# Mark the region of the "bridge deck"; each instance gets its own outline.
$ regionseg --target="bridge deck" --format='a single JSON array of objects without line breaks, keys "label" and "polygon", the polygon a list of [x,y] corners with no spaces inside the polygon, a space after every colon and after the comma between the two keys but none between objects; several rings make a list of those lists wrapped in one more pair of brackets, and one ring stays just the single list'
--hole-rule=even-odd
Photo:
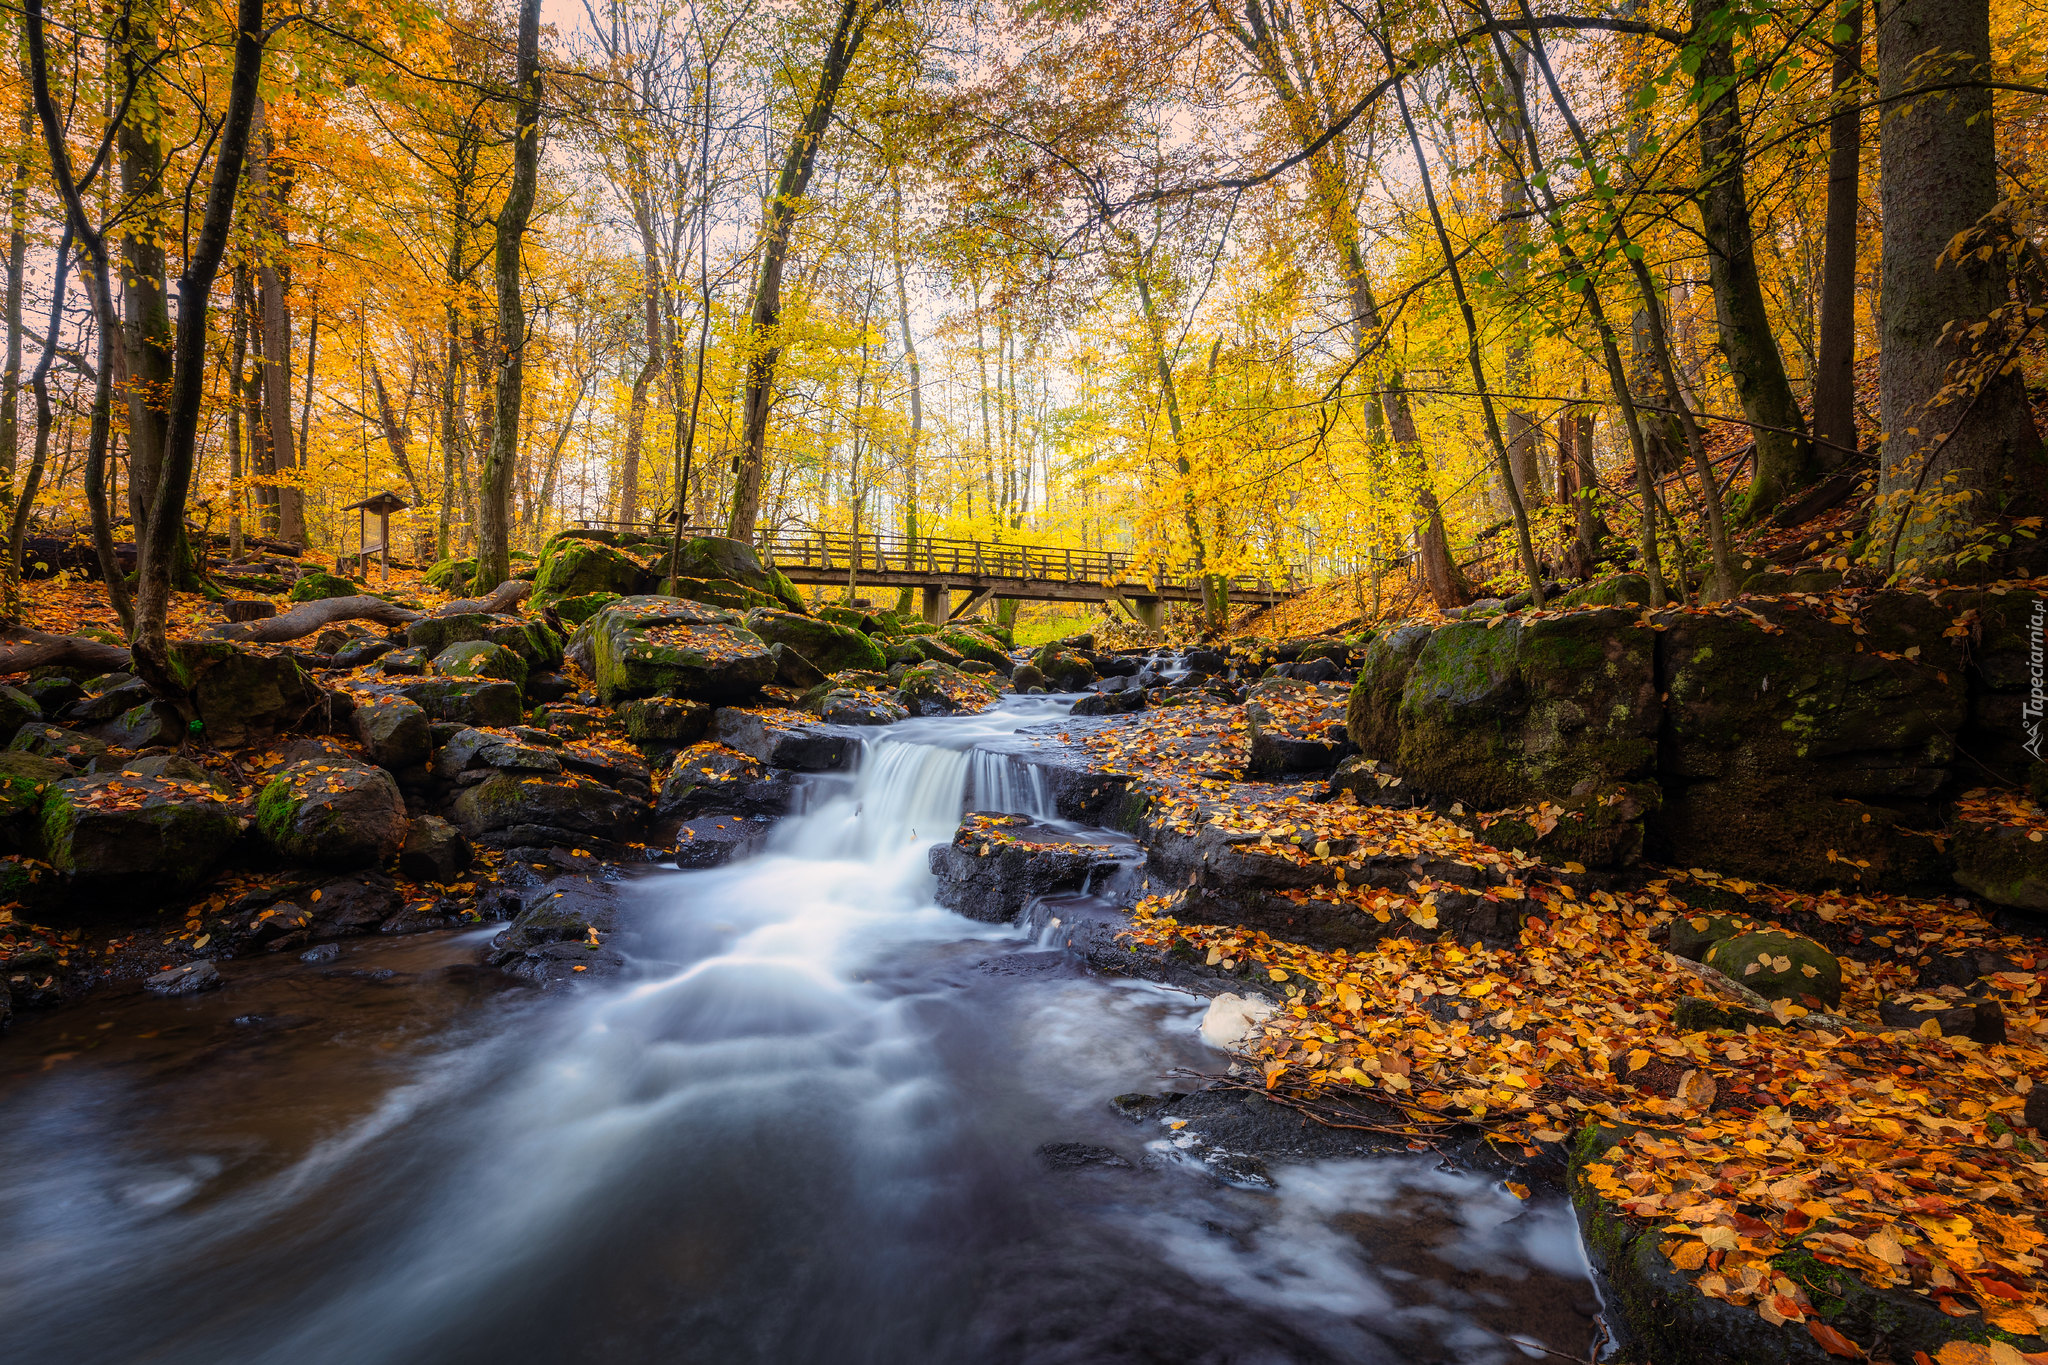
[{"label": "bridge deck", "polygon": [[[968,592],[962,611],[992,596],[1036,600],[1102,602],[1122,600],[1149,608],[1161,601],[1200,601],[1200,586],[1191,576],[1155,577],[1139,571],[1132,555],[1114,551],[1093,551],[920,537],[913,542],[901,535],[784,531],[758,536],[756,549],[794,582],[805,585],[845,585],[850,572],[860,586]],[[1240,575],[1227,581],[1232,601],[1272,603],[1294,596],[1301,588],[1293,576],[1279,580]],[[667,533],[670,526],[584,519],[586,527]],[[722,535],[720,529],[684,527],[684,535]]]}]

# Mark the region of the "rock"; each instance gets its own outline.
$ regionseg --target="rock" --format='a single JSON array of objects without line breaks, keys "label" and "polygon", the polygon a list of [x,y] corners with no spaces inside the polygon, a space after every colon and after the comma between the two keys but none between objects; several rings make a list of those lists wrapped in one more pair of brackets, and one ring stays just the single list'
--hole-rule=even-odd
[{"label": "rock", "polygon": [[126,675],[107,675],[87,685],[87,695],[63,710],[58,719],[69,725],[95,725],[114,721],[124,713],[154,699],[146,684]]},{"label": "rock", "polygon": [[339,960],[341,953],[340,945],[333,943],[325,943],[306,950],[299,955],[299,961],[311,964],[323,964]]},{"label": "rock", "polygon": [[998,696],[991,687],[942,663],[926,663],[906,670],[899,683],[898,701],[911,716],[924,716],[978,712],[994,704]]},{"label": "rock", "polygon": [[1962,1036],[1984,1045],[2001,1044],[2007,1041],[2006,1025],[1999,1001],[1985,999],[1957,999],[1933,993],[1912,992],[1892,997],[1880,1002],[1877,1012],[1882,1023],[1895,1030],[1922,1032],[1930,1020],[1942,1036]]},{"label": "rock", "polygon": [[691,744],[702,738],[710,724],[713,708],[703,702],[657,697],[630,700],[619,704],[615,709],[630,739],[640,743]]},{"label": "rock", "polygon": [[699,743],[679,752],[663,779],[656,803],[656,815],[667,818],[690,818],[717,813],[757,816],[779,816],[789,812],[795,796],[794,780],[788,772],[775,770],[758,760],[716,743]]},{"label": "rock", "polygon": [[401,873],[417,880],[440,883],[452,882],[469,867],[472,855],[468,840],[453,824],[437,816],[420,816],[412,821],[399,855],[398,867]]},{"label": "rock", "polygon": [[301,576],[293,586],[289,595],[289,601],[296,603],[359,595],[363,590],[352,581],[318,570],[312,570]]},{"label": "rock", "polygon": [[701,869],[721,866],[758,851],[774,827],[773,819],[757,816],[721,815],[680,822],[669,837],[674,846],[673,858],[678,868]]},{"label": "rock", "polygon": [[835,687],[828,683],[822,693],[806,700],[806,706],[828,723],[838,725],[887,725],[905,719],[908,711],[894,700],[893,694],[865,688]]},{"label": "rock", "polygon": [[1326,657],[1289,664],[1275,665],[1266,671],[1265,677],[1313,683],[1333,683],[1345,677],[1344,670]]},{"label": "rock", "polygon": [[19,689],[33,700],[45,717],[56,714],[83,697],[85,693],[76,681],[64,676],[50,676],[39,678],[32,678]]},{"label": "rock", "polygon": [[327,696],[290,656],[266,653],[220,641],[183,640],[170,644],[170,660],[175,677],[189,690],[207,741],[220,748],[231,749],[269,742],[274,736],[303,724]]},{"label": "rock", "polygon": [[1418,804],[1413,792],[1407,789],[1391,764],[1353,754],[1342,760],[1333,772],[1324,800],[1336,799],[1340,793],[1349,792],[1356,804],[1370,806],[1408,807]]},{"label": "rock", "polygon": [[937,637],[939,643],[961,655],[964,660],[986,664],[1005,677],[1011,675],[1015,666],[1004,646],[991,636],[971,627],[950,625],[941,629]]},{"label": "rock", "polygon": [[763,608],[750,611],[746,617],[746,627],[763,640],[793,649],[825,675],[849,669],[880,671],[888,666],[881,648],[857,629],[793,612]]},{"label": "rock", "polygon": [[123,761],[117,771],[138,776],[167,778],[181,781],[205,783],[222,790],[221,781],[201,765],[191,760],[175,754],[160,754],[130,758]]},{"label": "rock", "polygon": [[316,938],[345,937],[372,933],[404,909],[404,901],[392,879],[380,871],[363,870],[330,879],[306,893],[308,912],[313,918],[308,931]]},{"label": "rock", "polygon": [[48,788],[41,818],[41,840],[47,862],[76,887],[116,893],[127,892],[152,900],[195,886],[209,874],[240,837],[244,821],[231,799],[207,783],[123,774],[65,779]]},{"label": "rock", "polygon": [[1023,815],[969,815],[950,841],[930,849],[930,865],[939,882],[935,897],[939,904],[969,918],[990,923],[1012,923],[1033,899],[1082,889],[1092,876],[1135,861],[1135,852],[1107,846],[1075,843],[1067,833],[1038,825]]},{"label": "rock", "polygon": [[226,983],[212,962],[201,960],[161,971],[145,979],[143,983],[145,989],[156,995],[173,998],[195,995],[221,988]]},{"label": "rock", "polygon": [[1972,987],[1985,978],[2001,973],[2022,973],[2026,969],[2009,957],[1986,948],[1965,948],[1957,950],[1935,952],[1922,960],[1918,973],[1918,985],[1924,990],[1931,990],[1939,986]]},{"label": "rock", "polygon": [[640,592],[648,585],[651,576],[645,566],[619,549],[581,539],[564,539],[558,536],[550,539],[544,548],[535,580],[534,602],[537,606],[560,599],[607,593],[625,596]]},{"label": "rock", "polygon": [[[1656,685],[1655,633],[1636,628],[1634,616],[1617,610],[1597,610],[1552,618],[1457,622],[1430,633],[1406,672],[1397,711],[1398,747],[1392,759],[1408,782],[1428,792],[1489,810],[1564,796],[1584,780],[1603,786],[1655,777],[1661,706]],[[1360,682],[1387,676],[1370,650]],[[1361,751],[1375,757],[1391,756],[1361,742]]]},{"label": "rock", "polygon": [[187,729],[186,723],[176,710],[162,702],[151,701],[131,708],[114,720],[94,728],[96,735],[112,746],[132,750],[181,744]]},{"label": "rock", "polygon": [[796,713],[752,711],[728,707],[714,712],[707,736],[710,741],[748,755],[771,767],[803,771],[826,771],[845,767],[858,747],[857,742],[844,734],[794,718]]},{"label": "rock", "polygon": [[1097,678],[1097,673],[1093,664],[1077,653],[1050,645],[1042,648],[1032,661],[1044,679],[1049,691],[1076,691],[1086,687]]},{"label": "rock", "polygon": [[620,599],[623,594],[615,592],[596,592],[557,600],[551,605],[557,617],[568,626],[577,626],[588,620],[604,607]]},{"label": "rock", "polygon": [[372,637],[353,640],[333,654],[334,666],[341,669],[355,669],[366,665],[398,648],[396,642],[385,638]]},{"label": "rock", "polygon": [[1132,714],[1145,710],[1147,705],[1147,695],[1142,689],[1106,693],[1092,692],[1083,696],[1073,704],[1070,714],[1074,716],[1104,716]]},{"label": "rock", "polygon": [[561,842],[583,834],[614,843],[632,837],[645,808],[602,783],[569,773],[526,778],[495,770],[484,780],[463,790],[455,799],[448,817],[473,840],[516,838],[543,830],[548,842]]},{"label": "rock", "polygon": [[422,575],[425,580],[440,591],[459,596],[470,591],[475,574],[477,562],[473,556],[469,558],[439,561],[429,566]]},{"label": "rock", "polygon": [[577,690],[575,684],[561,674],[554,672],[536,672],[529,675],[525,691],[527,697],[535,703],[557,702],[569,696]]},{"label": "rock", "polygon": [[1248,771],[1255,776],[1271,777],[1293,772],[1329,770],[1341,755],[1344,716],[1349,690],[1340,686],[1276,679],[1261,683],[1246,693],[1244,706],[1249,739]]},{"label": "rock", "polygon": [[523,863],[509,869],[491,889],[491,898],[508,913],[513,923],[495,939],[486,961],[491,965],[547,989],[621,972],[627,960],[615,941],[621,934],[617,889],[594,876],[551,865],[539,870]]},{"label": "rock", "polygon": [[2035,912],[2048,912],[2048,840],[2035,841],[2028,829],[1963,818],[1956,823],[1952,846],[1955,862],[1954,881],[1971,893],[1994,904]]},{"label": "rock", "polygon": [[1679,1001],[1673,1011],[1673,1028],[1680,1032],[1705,1032],[1725,1029],[1741,1032],[1751,1027],[1766,1028],[1779,1027],[1779,1022],[1773,1015],[1743,1009],[1700,997],[1688,997]]},{"label": "rock", "polygon": [[768,648],[776,663],[775,681],[783,686],[799,690],[807,690],[823,682],[827,675],[791,646],[781,643],[771,643]]},{"label": "rock", "polygon": [[297,861],[335,867],[365,867],[377,865],[398,852],[407,837],[407,818],[404,800],[390,774],[377,767],[301,762],[285,767],[263,788],[256,801],[256,826],[268,844],[282,856]]},{"label": "rock", "polygon": [[1671,924],[1669,949],[1674,955],[1698,962],[1704,962],[1707,954],[1716,944],[1753,931],[1756,927],[1753,921],[1743,916],[1695,913],[1677,917]]},{"label": "rock", "polygon": [[1958,642],[1944,637],[1952,612],[1914,593],[1878,593],[1851,624],[1840,624],[1792,599],[1759,599],[1752,618],[1672,612],[1651,619],[1662,626],[1657,677],[1667,700],[1660,769],[1667,800],[1651,824],[1652,851],[1663,861],[1798,887],[1842,884],[1875,891],[1945,884],[1950,874],[1932,839],[1910,833],[1936,824],[1930,800],[1949,783],[1956,752],[1953,736],[1965,721],[1964,664]]},{"label": "rock", "polygon": [[1809,939],[1772,929],[1741,934],[1713,945],[1703,958],[1706,964],[1767,999],[1785,999],[1803,1003],[1809,997],[1832,1009],[1841,1000],[1841,968],[1838,960],[1823,947]]},{"label": "rock", "polygon": [[55,725],[42,722],[32,722],[22,726],[16,733],[9,746],[10,751],[63,760],[77,767],[83,767],[94,758],[107,752],[108,744],[93,737]]},{"label": "rock", "polygon": [[1638,782],[1599,787],[1589,781],[1561,801],[1540,801],[1536,808],[1478,817],[1475,832],[1493,846],[1516,849],[1554,864],[1576,863],[1582,867],[1620,868],[1635,865],[1641,859],[1645,845],[1645,821],[1661,807],[1662,790],[1653,782]]},{"label": "rock", "polygon": [[603,609],[588,624],[599,697],[606,703],[663,693],[713,703],[740,701],[774,679],[775,661],[763,640],[744,628],[735,614],[669,597],[627,597]]},{"label": "rock", "polygon": [[422,647],[409,647],[390,651],[380,657],[375,666],[378,673],[392,677],[416,677],[424,674],[430,662],[432,655]]},{"label": "rock", "polygon": [[11,751],[0,754],[0,850],[34,856],[41,852],[40,821],[47,791],[54,784],[70,779],[76,774],[69,764],[57,759]]},{"label": "rock", "polygon": [[637,755],[615,747],[603,747],[592,744],[568,744],[561,748],[559,755],[563,768],[567,771],[595,779],[643,803],[651,797],[651,773],[645,761]]},{"label": "rock", "polygon": [[431,678],[402,685],[403,694],[422,707],[431,719],[467,726],[510,726],[518,723],[522,713],[519,689],[513,683],[492,679]]},{"label": "rock", "polygon": [[1267,1000],[1226,992],[1212,998],[1199,1027],[1199,1033],[1204,1043],[1219,1050],[1230,1052],[1241,1050],[1246,1043],[1260,1033],[1264,1022],[1275,1013],[1275,1006]]},{"label": "rock", "polygon": [[1546,601],[1547,608],[1563,611],[1589,607],[1622,607],[1648,605],[1650,598],[1648,578],[1638,573],[1623,573],[1583,585],[1562,595],[1553,602]]},{"label": "rock", "polygon": [[1023,694],[1034,688],[1044,689],[1046,685],[1046,677],[1035,664],[1026,663],[1015,667],[1010,676],[1011,687],[1016,693]]},{"label": "rock", "polygon": [[1400,747],[1399,707],[1406,683],[1418,655],[1435,631],[1428,625],[1407,625],[1375,638],[1368,646],[1347,705],[1346,722],[1347,735],[1353,745],[1365,756],[1391,763],[1397,758]]},{"label": "rock", "polygon": [[454,735],[436,750],[432,766],[437,778],[451,782],[467,772],[490,769],[523,775],[560,773],[563,765],[554,747],[526,743],[494,730],[467,728]]},{"label": "rock", "polygon": [[390,691],[359,689],[354,694],[356,708],[350,718],[351,728],[371,761],[381,767],[394,770],[413,768],[428,761],[432,749],[428,715],[424,708],[409,698]]},{"label": "rock", "polygon": [[654,568],[657,576],[712,581],[723,580],[757,592],[790,611],[803,613],[804,605],[801,595],[785,576],[771,567],[765,567],[753,547],[742,542],[718,537],[698,537],[683,542],[672,566],[664,553]]},{"label": "rock", "polygon": [[233,623],[238,623],[271,618],[277,615],[277,608],[272,602],[262,599],[227,599],[220,604],[224,620]]},{"label": "rock", "polygon": [[512,614],[460,613],[451,616],[426,618],[409,624],[407,631],[408,646],[422,650],[427,657],[437,656],[456,644],[487,642],[511,651],[525,664],[528,673],[556,669],[563,663],[563,642],[542,620],[522,618]]},{"label": "rock", "polygon": [[41,719],[42,711],[35,699],[21,690],[8,686],[0,685],[0,740],[10,739],[24,724]]},{"label": "rock", "polygon": [[2048,1084],[2038,1083],[2028,1093],[2024,1109],[2024,1122],[2038,1133],[2048,1134]]},{"label": "rock", "polygon": [[432,665],[433,671],[440,676],[465,679],[487,678],[511,683],[523,693],[528,671],[525,662],[510,650],[488,641],[469,641],[452,645],[435,655]]}]

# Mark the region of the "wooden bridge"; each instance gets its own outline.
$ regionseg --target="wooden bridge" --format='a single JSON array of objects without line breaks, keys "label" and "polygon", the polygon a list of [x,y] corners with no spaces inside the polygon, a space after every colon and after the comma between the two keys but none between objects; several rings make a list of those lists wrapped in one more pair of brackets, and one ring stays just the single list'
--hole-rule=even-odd
[{"label": "wooden bridge", "polygon": [[[1201,600],[1200,582],[1191,575],[1163,576],[1138,570],[1134,557],[1123,552],[1078,550],[876,533],[860,534],[785,530],[757,535],[756,550],[796,584],[920,590],[922,617],[936,624],[970,615],[995,598],[1113,603],[1154,629],[1162,627],[1165,602]],[[1292,574],[1280,581],[1245,575],[1226,580],[1232,602],[1270,605],[1295,595],[1302,587]],[[586,527],[669,534],[673,527],[585,519]],[[684,536],[721,536],[724,528],[685,527]],[[949,611],[949,602],[956,591],[968,595]]]}]

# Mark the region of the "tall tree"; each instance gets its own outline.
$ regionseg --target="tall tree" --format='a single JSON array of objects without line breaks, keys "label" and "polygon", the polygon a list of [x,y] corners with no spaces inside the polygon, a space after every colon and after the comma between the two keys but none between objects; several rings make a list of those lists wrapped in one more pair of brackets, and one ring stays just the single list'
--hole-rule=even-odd
[{"label": "tall tree", "polygon": [[1829,155],[1817,364],[1812,388],[1813,424],[1818,464],[1836,468],[1852,458],[1859,446],[1854,407],[1856,339],[1855,310],[1862,112],[1856,103],[1860,82],[1863,0],[1844,0],[1834,32],[1831,93],[1837,105],[1829,123]]}]

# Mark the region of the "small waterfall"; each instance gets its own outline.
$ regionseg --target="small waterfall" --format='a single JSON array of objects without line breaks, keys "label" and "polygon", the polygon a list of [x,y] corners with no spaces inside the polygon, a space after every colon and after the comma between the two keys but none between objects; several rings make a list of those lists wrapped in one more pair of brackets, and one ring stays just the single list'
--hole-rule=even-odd
[{"label": "small waterfall", "polygon": [[950,839],[959,821],[969,777],[970,751],[902,741],[886,736],[863,748],[851,787],[840,789],[779,826],[770,848],[807,857],[835,857],[871,861],[884,859],[910,845],[925,845]]},{"label": "small waterfall", "polygon": [[965,796],[967,808],[972,810],[1020,814],[1041,820],[1054,818],[1055,812],[1044,771],[1039,765],[1026,763],[1012,755],[985,749],[977,749],[970,752]]}]

